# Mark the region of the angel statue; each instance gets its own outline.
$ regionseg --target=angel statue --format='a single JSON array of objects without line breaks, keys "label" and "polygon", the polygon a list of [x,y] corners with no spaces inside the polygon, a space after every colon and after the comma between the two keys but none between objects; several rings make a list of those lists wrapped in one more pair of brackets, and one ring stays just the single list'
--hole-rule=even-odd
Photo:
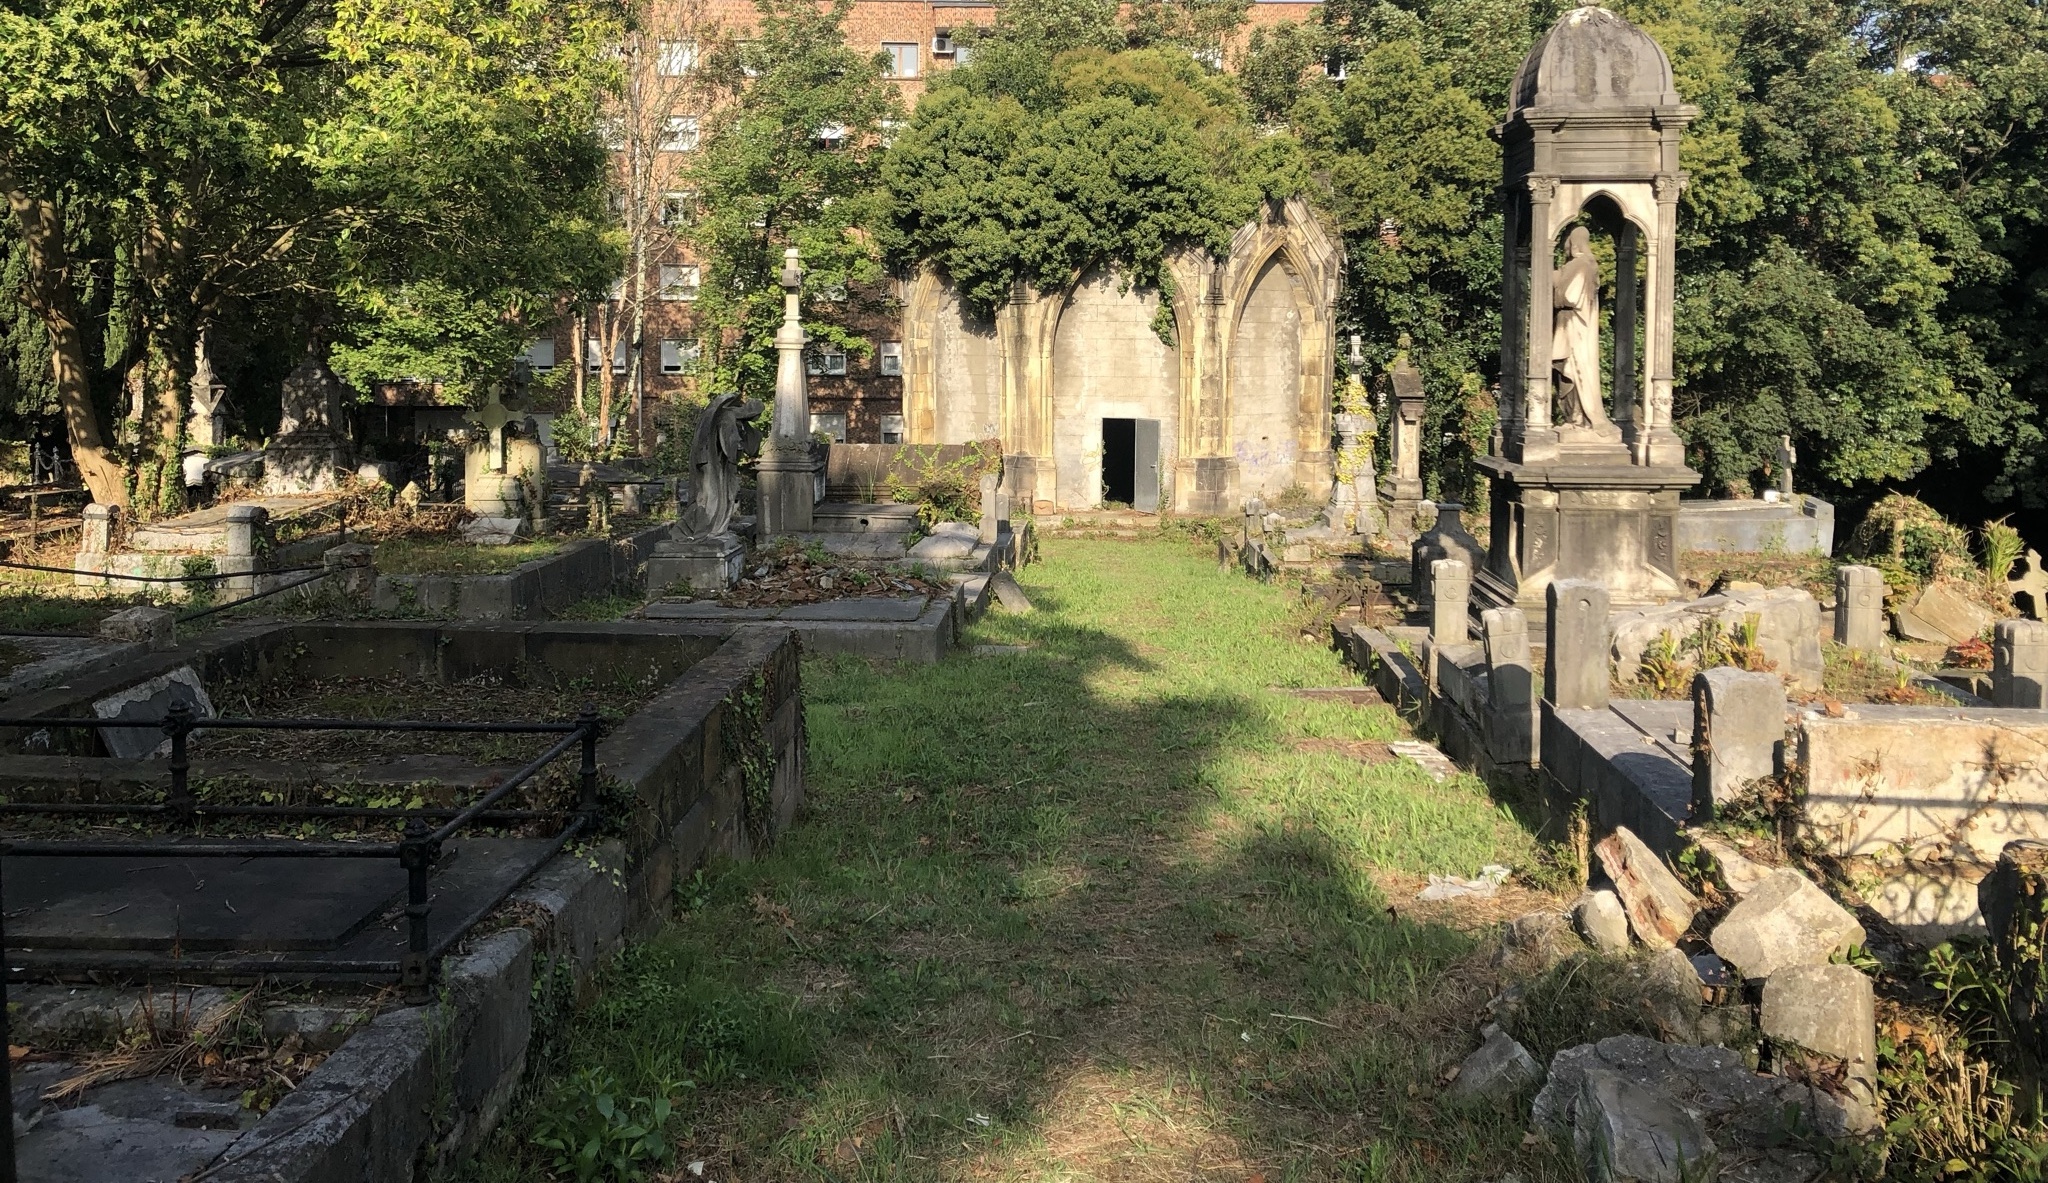
[{"label": "angel statue", "polygon": [[1553,274],[1552,289],[1555,314],[1551,353],[1554,371],[1560,376],[1559,401],[1566,423],[1588,428],[1603,436],[1618,434],[1605,412],[1600,387],[1599,346],[1599,266],[1590,249],[1589,233],[1584,226],[1574,227],[1567,238],[1565,263]]},{"label": "angel statue", "polygon": [[715,395],[699,417],[691,450],[694,498],[679,518],[678,531],[681,539],[705,538],[728,533],[735,513],[740,481],[738,465],[742,458],[758,454],[763,435],[753,423],[763,412],[763,403],[743,400],[740,394],[729,392]]}]

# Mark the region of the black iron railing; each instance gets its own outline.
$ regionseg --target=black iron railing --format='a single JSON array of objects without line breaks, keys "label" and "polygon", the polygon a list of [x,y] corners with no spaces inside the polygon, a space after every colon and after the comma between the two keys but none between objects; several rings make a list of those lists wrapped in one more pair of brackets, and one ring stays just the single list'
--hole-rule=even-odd
[{"label": "black iron railing", "polygon": [[[449,722],[397,720],[199,718],[187,703],[173,703],[161,719],[48,717],[0,717],[0,728],[97,730],[156,727],[169,739],[169,790],[162,804],[0,802],[0,815],[86,815],[161,819],[184,827],[206,818],[402,819],[404,830],[398,842],[249,841],[12,839],[0,843],[0,856],[232,858],[280,857],[373,859],[395,858],[406,874],[406,951],[396,963],[308,959],[214,958],[205,963],[211,974],[394,972],[412,1002],[425,1001],[439,959],[536,869],[577,836],[595,830],[599,805],[597,746],[604,724],[589,704],[573,722]],[[310,805],[223,805],[198,802],[190,784],[189,740],[197,730],[361,731],[561,735],[556,743],[465,807],[397,807]],[[563,810],[497,808],[503,801],[568,752],[580,748],[577,803],[562,827],[522,872],[455,925],[432,931],[429,881],[444,844],[467,826],[562,817]],[[7,1110],[0,1114],[0,1183],[14,1183],[11,1075],[6,1057],[0,1057],[0,1093]],[[0,1047],[7,1042],[5,920],[0,919]],[[104,957],[94,963],[99,969],[176,969],[159,961],[142,960],[130,966]]]}]

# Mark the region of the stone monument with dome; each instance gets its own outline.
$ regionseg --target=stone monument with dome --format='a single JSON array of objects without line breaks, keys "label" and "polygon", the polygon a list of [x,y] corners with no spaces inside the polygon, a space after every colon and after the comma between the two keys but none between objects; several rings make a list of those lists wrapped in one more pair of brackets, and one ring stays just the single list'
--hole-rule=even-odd
[{"label": "stone monument with dome", "polygon": [[[1672,427],[1672,318],[1677,201],[1687,178],[1679,166],[1679,136],[1698,111],[1678,100],[1668,56],[1648,34],[1606,9],[1585,5],[1566,14],[1531,48],[1512,85],[1510,112],[1494,134],[1504,148],[1505,251],[1500,425],[1489,456],[1479,461],[1492,476],[1491,546],[1473,591],[1488,606],[1541,607],[1548,584],[1559,579],[1600,579],[1616,603],[1656,601],[1681,594],[1675,539],[1679,494],[1699,482]],[[1595,250],[1596,235],[1611,244],[1611,252]],[[1602,253],[1613,260],[1611,273],[1603,274]],[[1603,334],[1603,302],[1612,314]]]}]

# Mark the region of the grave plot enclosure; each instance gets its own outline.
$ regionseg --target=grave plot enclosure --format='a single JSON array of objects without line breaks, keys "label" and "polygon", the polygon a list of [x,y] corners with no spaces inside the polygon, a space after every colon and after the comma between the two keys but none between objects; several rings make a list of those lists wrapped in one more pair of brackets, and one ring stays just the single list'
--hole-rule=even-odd
[{"label": "grave plot enclosure", "polygon": [[801,724],[795,642],[786,628],[650,622],[577,625],[298,624],[245,626],[0,705],[0,806],[8,963],[21,973],[60,977],[96,974],[399,980],[424,989],[440,957],[569,842],[620,837],[633,915],[659,914],[675,874],[716,848],[739,854],[789,823],[801,795]]}]

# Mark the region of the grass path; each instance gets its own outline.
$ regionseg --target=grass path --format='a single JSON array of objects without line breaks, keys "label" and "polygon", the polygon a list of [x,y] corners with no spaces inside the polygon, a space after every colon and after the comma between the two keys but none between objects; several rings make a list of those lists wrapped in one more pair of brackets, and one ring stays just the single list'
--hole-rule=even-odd
[{"label": "grass path", "polygon": [[914,668],[819,660],[806,664],[810,801],[799,824],[768,857],[693,880],[674,924],[608,970],[601,995],[556,1039],[555,1083],[516,1115],[475,1169],[479,1179],[546,1178],[547,1157],[526,1139],[550,1122],[590,1113],[592,1092],[677,1099],[669,1130],[679,1157],[716,1180],[1472,1180],[1565,1178],[1547,1150],[1526,1147],[1515,1112],[1444,1113],[1435,1102],[1440,1071],[1473,1047],[1479,1011],[1496,985],[1479,938],[1413,910],[1415,876],[1531,862],[1534,844],[1475,779],[1436,784],[1407,762],[1358,758],[1403,731],[1390,709],[1300,698],[1282,688],[1356,684],[1331,652],[1294,637],[1287,589],[1254,585],[1175,544],[1053,541],[1021,579],[1039,610],[1021,618],[992,614],[966,640],[1029,649]]}]

